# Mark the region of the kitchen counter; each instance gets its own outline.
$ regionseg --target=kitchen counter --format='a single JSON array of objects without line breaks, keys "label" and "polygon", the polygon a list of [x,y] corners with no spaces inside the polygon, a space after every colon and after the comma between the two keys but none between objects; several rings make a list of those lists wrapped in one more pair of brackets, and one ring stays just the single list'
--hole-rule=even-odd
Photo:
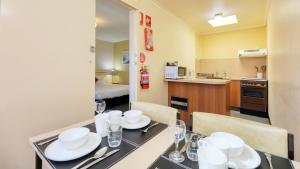
[{"label": "kitchen counter", "polygon": [[220,79],[202,79],[198,78],[200,79],[196,78],[190,79],[186,78],[188,79],[165,79],[165,81],[172,82],[176,82],[191,83],[207,84],[216,85],[223,85],[227,84],[231,82],[230,80]]},{"label": "kitchen counter", "polygon": [[169,79],[165,79],[168,83],[168,102],[171,107],[177,108],[180,113],[180,118],[186,122],[188,122],[192,112],[206,112],[225,115],[229,115],[230,109],[230,88],[231,80],[217,79],[199,79],[196,78],[192,79],[181,79],[175,80]]}]

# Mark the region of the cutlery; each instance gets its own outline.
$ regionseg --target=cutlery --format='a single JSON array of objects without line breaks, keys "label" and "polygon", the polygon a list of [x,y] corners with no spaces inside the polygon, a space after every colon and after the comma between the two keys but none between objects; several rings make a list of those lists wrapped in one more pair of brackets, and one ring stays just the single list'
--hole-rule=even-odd
[{"label": "cutlery", "polygon": [[94,156],[87,159],[83,161],[77,165],[70,169],[77,169],[84,164],[89,161],[93,159],[97,159],[103,156],[106,152],[108,148],[109,147],[104,147],[102,148],[95,153]]},{"label": "cutlery", "polygon": [[89,164],[88,164],[85,166],[79,169],[87,169],[92,166],[101,161],[118,152],[120,149],[116,149],[114,150],[113,150],[107,153],[102,157],[96,160]]},{"label": "cutlery", "polygon": [[270,169],[273,169],[272,160],[272,156],[268,153],[264,153],[266,157],[270,167]]},{"label": "cutlery", "polygon": [[160,123],[157,122],[153,124],[146,128],[147,129],[141,130],[143,133],[147,133],[149,129],[150,129],[158,125]]},{"label": "cutlery", "polygon": [[36,145],[41,146],[45,144],[49,143],[56,140],[58,137],[59,136],[56,136],[48,140],[41,142]]}]

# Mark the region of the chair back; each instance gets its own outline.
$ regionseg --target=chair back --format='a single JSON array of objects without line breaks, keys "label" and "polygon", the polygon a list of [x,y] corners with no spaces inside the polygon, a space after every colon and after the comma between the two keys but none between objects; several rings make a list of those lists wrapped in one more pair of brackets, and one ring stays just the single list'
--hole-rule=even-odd
[{"label": "chair back", "polygon": [[149,103],[145,102],[141,102],[133,101],[132,103],[131,101],[131,106],[130,106],[132,110],[139,110],[143,112],[144,114],[148,116],[153,120],[161,123],[168,124],[170,120],[175,121],[176,121],[177,117],[177,114],[178,110],[174,108],[169,107],[157,104]]},{"label": "chair back", "polygon": [[195,112],[193,114],[193,130],[194,132],[203,134],[207,136],[214,132],[222,131],[225,132],[229,132],[236,135],[240,137],[249,145],[255,149],[272,154],[286,158],[288,157],[288,134],[287,130],[269,125],[261,123],[243,119],[227,116],[209,113]]}]

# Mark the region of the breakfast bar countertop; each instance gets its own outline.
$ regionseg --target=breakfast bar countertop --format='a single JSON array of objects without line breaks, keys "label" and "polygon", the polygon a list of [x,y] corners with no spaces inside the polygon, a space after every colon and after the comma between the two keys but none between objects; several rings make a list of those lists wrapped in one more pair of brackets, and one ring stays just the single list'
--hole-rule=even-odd
[{"label": "breakfast bar countertop", "polygon": [[207,84],[216,85],[223,85],[227,84],[231,82],[231,80],[219,79],[209,79],[193,78],[186,78],[184,79],[165,79],[165,81],[170,82],[176,82],[191,83]]}]

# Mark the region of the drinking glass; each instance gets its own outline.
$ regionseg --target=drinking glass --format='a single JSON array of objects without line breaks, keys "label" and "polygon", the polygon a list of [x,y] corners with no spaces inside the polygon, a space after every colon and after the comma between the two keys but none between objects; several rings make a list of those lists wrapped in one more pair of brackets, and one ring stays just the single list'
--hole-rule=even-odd
[{"label": "drinking glass", "polygon": [[107,131],[108,141],[109,147],[110,147],[114,148],[119,146],[121,144],[122,138],[122,128],[120,124],[114,123],[110,123]]},{"label": "drinking glass", "polygon": [[96,110],[96,114],[103,113],[105,110],[106,106],[106,102],[103,100],[97,100],[96,103],[97,105]]},{"label": "drinking glass", "polygon": [[175,151],[174,151],[169,154],[169,158],[175,162],[180,163],[184,161],[185,159],[185,157],[179,152],[178,148],[179,142],[185,139],[186,131],[186,129],[185,122],[181,120],[177,120],[174,122],[170,122],[168,127],[171,135],[175,141]]}]

